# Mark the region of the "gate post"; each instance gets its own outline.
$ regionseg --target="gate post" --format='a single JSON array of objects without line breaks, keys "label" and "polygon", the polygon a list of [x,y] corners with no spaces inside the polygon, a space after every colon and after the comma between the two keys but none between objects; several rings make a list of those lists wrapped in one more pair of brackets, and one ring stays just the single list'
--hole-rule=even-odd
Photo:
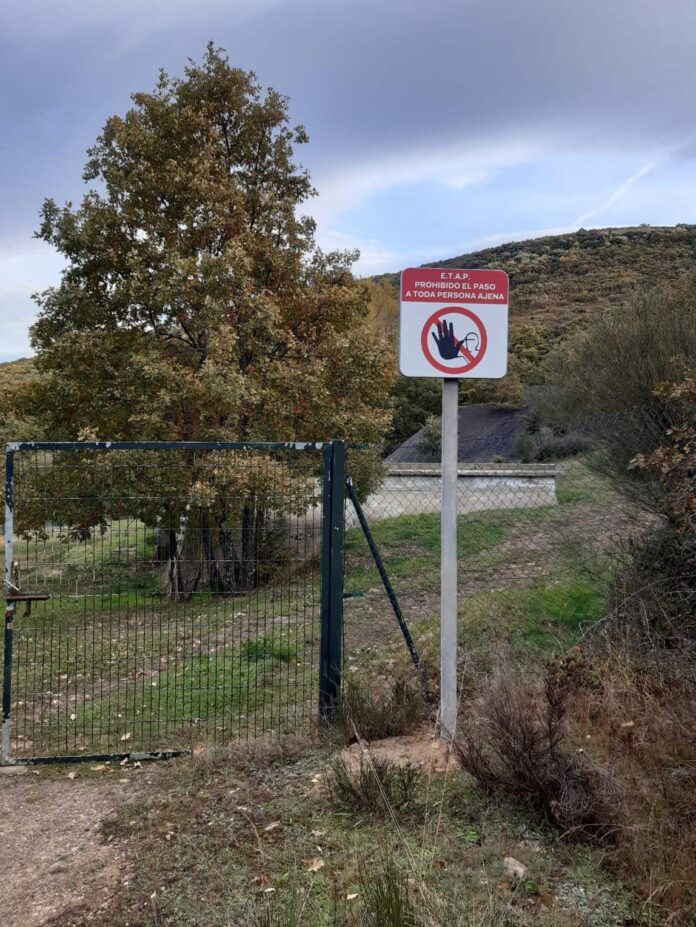
[{"label": "gate post", "polygon": [[[8,765],[10,761],[10,718],[13,622],[16,606],[14,602],[6,601],[3,653],[2,729],[0,744],[0,766]],[[4,580],[5,596],[9,597],[14,588],[13,569],[13,491],[14,469],[14,448],[8,445],[6,452],[5,477],[5,509],[4,542],[5,576]]]},{"label": "gate post", "polygon": [[345,443],[341,441],[332,441],[323,446],[323,500],[321,568],[321,622],[319,700],[320,721],[327,722],[332,720],[341,684],[343,639],[344,513],[345,469]]}]

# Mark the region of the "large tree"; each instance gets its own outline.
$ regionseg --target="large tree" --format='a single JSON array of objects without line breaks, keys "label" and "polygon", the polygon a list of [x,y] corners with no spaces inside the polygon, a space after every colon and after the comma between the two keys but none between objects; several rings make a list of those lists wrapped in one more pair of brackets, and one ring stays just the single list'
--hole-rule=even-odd
[{"label": "large tree", "polygon": [[39,237],[55,246],[68,260],[60,285],[38,296],[41,313],[32,333],[40,370],[49,375],[49,412],[55,430],[69,437],[87,429],[112,438],[244,438],[275,439],[340,437],[378,440],[382,428],[385,387],[390,376],[382,346],[367,332],[367,294],[349,273],[354,254],[322,254],[314,247],[314,222],[299,211],[313,192],[308,173],[295,164],[293,148],[307,140],[303,128],[289,128],[287,100],[271,89],[263,93],[253,75],[232,67],[220,51],[210,46],[201,65],[190,64],[181,80],[162,73],[155,92],[134,94],[132,110],[109,119],[90,153],[83,178],[93,185],[77,209],[45,201]]},{"label": "large tree", "polygon": [[314,192],[307,172],[295,163],[294,148],[308,140],[303,128],[289,126],[287,99],[273,90],[262,91],[254,75],[232,67],[224,53],[210,44],[201,64],[190,63],[180,79],[162,73],[153,93],[137,93],[126,115],[110,117],[89,154],[83,178],[91,186],[78,207],[45,201],[38,236],[56,247],[68,261],[59,285],[37,296],[41,314],[32,330],[49,433],[69,439],[87,434],[110,439],[318,440],[336,437],[378,444],[388,421],[387,394],[394,369],[385,347],[368,327],[368,291],[351,274],[354,253],[323,254],[314,243],[315,224],[302,210]]}]

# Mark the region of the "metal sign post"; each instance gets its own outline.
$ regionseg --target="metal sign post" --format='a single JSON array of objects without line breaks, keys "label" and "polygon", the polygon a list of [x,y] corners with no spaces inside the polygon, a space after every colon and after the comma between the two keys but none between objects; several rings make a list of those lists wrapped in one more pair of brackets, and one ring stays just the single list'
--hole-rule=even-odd
[{"label": "metal sign post", "polygon": [[464,378],[499,378],[505,375],[507,366],[508,306],[508,277],[502,270],[440,268],[407,268],[401,276],[400,349],[400,370],[406,377],[442,377],[441,548],[441,679],[440,716],[442,737],[451,738],[455,735],[457,715],[457,550],[458,380]]},{"label": "metal sign post", "polygon": [[457,713],[457,477],[458,455],[458,379],[442,379],[441,457],[441,627],[440,631],[441,647],[440,663],[441,671],[440,717],[443,736],[450,738],[455,734]]}]

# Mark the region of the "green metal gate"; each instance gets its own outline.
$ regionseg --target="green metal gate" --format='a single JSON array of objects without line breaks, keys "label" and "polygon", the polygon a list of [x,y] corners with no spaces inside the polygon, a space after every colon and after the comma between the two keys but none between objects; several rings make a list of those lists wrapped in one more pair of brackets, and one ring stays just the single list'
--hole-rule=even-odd
[{"label": "green metal gate", "polygon": [[197,742],[220,742],[270,733],[299,732],[331,717],[341,680],[345,444],[332,443],[146,442],[23,443],[7,445],[4,552],[6,607],[3,664],[2,763],[132,756],[162,756],[190,749]]}]

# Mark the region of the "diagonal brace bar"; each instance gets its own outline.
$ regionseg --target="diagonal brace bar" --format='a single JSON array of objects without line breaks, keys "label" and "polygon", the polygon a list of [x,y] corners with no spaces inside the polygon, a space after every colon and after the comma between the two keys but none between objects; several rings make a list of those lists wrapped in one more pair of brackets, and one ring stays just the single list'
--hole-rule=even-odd
[{"label": "diagonal brace bar", "polygon": [[349,476],[346,480],[346,489],[352,503],[378,570],[384,587],[400,628],[414,666],[421,674],[425,675],[425,670],[422,664],[401,609],[394,589],[392,585],[354,487],[352,480]]}]

